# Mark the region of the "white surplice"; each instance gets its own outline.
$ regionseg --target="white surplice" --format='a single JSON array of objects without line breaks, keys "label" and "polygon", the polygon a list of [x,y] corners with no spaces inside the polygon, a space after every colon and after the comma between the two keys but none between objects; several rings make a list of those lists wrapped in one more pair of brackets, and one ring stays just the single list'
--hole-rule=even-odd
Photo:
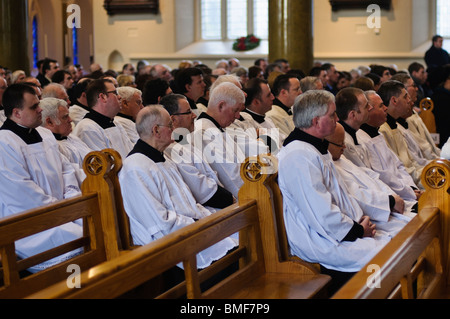
[{"label": "white surplice", "polygon": [[87,146],[93,150],[100,151],[107,148],[115,149],[121,155],[122,159],[126,157],[133,147],[133,144],[129,138],[124,128],[119,123],[112,127],[104,129],[94,121],[85,117],[84,119],[77,124],[74,132]]},{"label": "white surplice", "polygon": [[[67,159],[60,154],[56,140],[51,131],[38,126],[37,130],[42,138],[42,142],[27,145],[18,135],[9,130],[0,130],[0,194],[1,218],[55,202],[66,198],[70,198],[81,194],[74,169]],[[16,246],[17,254],[23,259],[81,237],[83,233],[82,226],[76,223],[72,222],[17,241]],[[29,269],[33,272],[44,269],[79,253],[78,250],[63,255]]]},{"label": "white surplice", "polygon": [[405,207],[404,214],[394,213],[391,212],[389,202],[389,196],[395,194],[392,190],[378,178],[380,176],[372,170],[363,167],[359,167],[343,156],[338,160],[333,162],[342,180],[344,180],[351,196],[356,200],[362,209],[365,215],[369,216],[372,221],[376,224],[376,228],[388,232],[392,237],[396,235],[415,215],[411,213],[411,208],[416,202],[405,203]]},{"label": "white surplice", "polygon": [[[272,144],[272,154],[275,154],[282,146],[282,144],[286,137],[286,135],[282,133],[280,129],[278,129],[270,118],[266,116],[264,118],[264,122],[258,123],[249,113],[245,112],[241,112],[241,116],[244,120],[237,120],[230,125],[230,127],[234,127],[242,129],[254,138],[258,140],[262,136],[268,136],[276,145],[275,149]],[[264,153],[264,149],[261,149],[260,154]]]},{"label": "white surplice", "polygon": [[423,153],[426,158],[431,160],[440,157],[441,150],[436,146],[432,137],[428,129],[419,115],[415,111],[411,116],[406,119],[407,124],[408,122],[409,129],[416,139],[417,142]]},{"label": "white surplice", "polygon": [[385,123],[380,127],[379,132],[383,135],[385,139],[387,144],[391,149],[398,157],[402,162],[406,170],[411,176],[413,180],[416,185],[423,189],[421,182],[421,176],[424,166],[419,164],[414,158],[409,151],[407,143],[404,136],[398,127],[394,129],[391,128],[388,123]]},{"label": "white surplice", "polygon": [[204,204],[215,194],[220,184],[217,176],[207,162],[205,162],[201,156],[191,144],[181,144],[174,142],[165,149],[164,153],[167,158],[173,161],[176,165],[185,182],[191,191],[198,203]]},{"label": "white surplice", "polygon": [[288,239],[292,253],[309,262],[319,263],[329,269],[346,272],[357,272],[390,240],[390,236],[380,231],[373,237],[359,238],[352,242],[343,240],[353,226],[354,222],[359,222],[363,213],[357,202],[349,196],[344,182],[338,178],[330,154],[322,155],[315,147],[308,143],[300,141],[293,141],[281,149],[278,155],[279,161],[279,174],[278,178],[281,191],[283,195],[283,205],[285,222]]},{"label": "white surplice", "polygon": [[[176,166],[170,159],[163,162],[156,163],[148,157],[140,153],[135,153],[126,158],[123,163],[123,167],[119,174],[124,207],[129,217],[131,233],[135,244],[140,245],[146,244],[193,223],[198,219],[208,216],[212,213],[196,202],[178,171]],[[215,261],[226,255],[228,251],[236,246],[236,242],[228,237],[223,240],[201,252],[197,256],[197,266],[203,269]]]},{"label": "white surplice", "polygon": [[427,159],[423,153],[416,139],[410,130],[404,127],[400,124],[398,124],[398,129],[403,135],[411,155],[414,159],[419,165],[426,166],[430,160]]},{"label": "white surplice", "polygon": [[364,144],[360,144],[358,140],[358,145],[355,143],[351,135],[347,132],[345,132],[345,140],[344,140],[346,148],[344,150],[344,155],[356,165],[360,167],[371,168],[371,165],[367,150]]},{"label": "white surplice", "polygon": [[293,120],[293,116],[286,113],[286,111],[281,107],[277,105],[272,105],[272,109],[268,112],[266,113],[266,117],[270,119],[281,132],[283,135],[288,136],[295,128],[295,126]]},{"label": "white surplice", "polygon": [[195,129],[191,137],[190,143],[196,147],[206,161],[217,174],[219,180],[225,188],[237,198],[239,190],[243,183],[240,173],[240,165],[245,161],[246,157],[239,145],[233,140],[232,136],[221,130],[210,120],[206,118],[199,118],[195,123]]},{"label": "white surplice", "polygon": [[450,138],[449,138],[442,148],[441,153],[441,157],[446,159],[449,160],[450,160]]},{"label": "white surplice", "polygon": [[76,104],[74,105],[69,106],[69,115],[72,120],[74,127],[80,122],[89,111],[84,108]]},{"label": "white surplice", "polygon": [[379,178],[393,190],[397,194],[407,201],[416,201],[416,196],[412,187],[418,188],[417,187],[410,174],[406,170],[403,164],[398,157],[388,146],[385,139],[381,134],[373,138],[364,131],[360,129],[357,132],[358,141],[365,146],[372,169],[379,174]]},{"label": "white surplice", "polygon": [[129,138],[133,144],[135,144],[139,138],[139,136],[136,129],[136,125],[135,122],[130,119],[120,116],[116,116],[114,119],[114,123],[121,125],[125,130]]},{"label": "white surplice", "polygon": [[63,156],[65,156],[74,166],[78,180],[81,186],[82,181],[87,177],[83,169],[83,163],[84,159],[88,153],[94,151],[88,147],[82,140],[78,138],[75,134],[72,133],[67,136],[67,139],[57,140],[59,149]]}]

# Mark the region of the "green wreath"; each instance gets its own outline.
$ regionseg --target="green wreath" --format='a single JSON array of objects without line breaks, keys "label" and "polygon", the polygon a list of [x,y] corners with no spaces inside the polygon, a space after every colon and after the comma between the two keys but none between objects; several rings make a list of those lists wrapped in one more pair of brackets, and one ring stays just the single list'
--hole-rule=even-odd
[{"label": "green wreath", "polygon": [[249,36],[237,38],[233,44],[233,50],[238,51],[248,51],[257,48],[260,44],[261,40],[252,34],[250,34]]}]

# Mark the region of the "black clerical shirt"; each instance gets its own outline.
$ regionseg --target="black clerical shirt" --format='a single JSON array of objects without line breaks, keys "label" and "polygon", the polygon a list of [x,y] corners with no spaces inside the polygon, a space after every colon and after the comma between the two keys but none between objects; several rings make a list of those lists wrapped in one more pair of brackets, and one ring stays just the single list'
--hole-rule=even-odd
[{"label": "black clerical shirt", "polygon": [[84,118],[87,118],[92,120],[95,122],[104,129],[115,127],[115,125],[113,121],[115,119],[112,119],[92,109],[90,109],[90,112],[86,114]]},{"label": "black clerical shirt", "polygon": [[25,143],[29,145],[34,144],[41,142],[42,142],[42,138],[39,133],[35,128],[29,128],[21,126],[16,123],[10,119],[6,119],[0,130],[9,130],[11,131],[20,137]]},{"label": "black clerical shirt", "polygon": [[156,163],[165,162],[166,160],[163,153],[151,146],[147,143],[140,139],[139,139],[132,150],[131,151],[128,155],[129,156],[138,153],[142,154],[146,156]]},{"label": "black clerical shirt", "polygon": [[380,135],[379,131],[378,130],[379,128],[371,126],[365,123],[361,125],[360,129],[367,133],[371,138],[374,138]]},{"label": "black clerical shirt", "polygon": [[275,98],[273,102],[273,104],[278,106],[282,108],[288,115],[293,115],[292,111],[290,107],[288,107],[281,102],[278,98]]},{"label": "black clerical shirt", "polygon": [[224,132],[224,130],[220,125],[213,117],[209,116],[206,112],[202,112],[199,116],[198,119],[202,119],[202,118],[210,120],[220,131],[221,129],[221,132]]},{"label": "black clerical shirt", "polygon": [[356,134],[356,130],[351,127],[346,123],[343,121],[339,121],[339,123],[343,126],[345,131],[351,136],[353,140],[355,145],[359,145],[358,142]]}]

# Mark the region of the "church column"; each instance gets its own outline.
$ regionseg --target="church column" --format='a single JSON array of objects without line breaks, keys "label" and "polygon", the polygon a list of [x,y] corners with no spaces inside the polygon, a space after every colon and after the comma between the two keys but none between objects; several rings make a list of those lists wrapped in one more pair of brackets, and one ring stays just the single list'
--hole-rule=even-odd
[{"label": "church column", "polygon": [[12,71],[20,69],[29,74],[28,41],[28,0],[0,0],[0,65],[7,67]]},{"label": "church column", "polygon": [[312,23],[313,17],[313,5],[312,0],[269,0],[269,62],[282,58],[287,59],[293,69],[301,69],[307,74],[312,67],[313,63],[313,28]]}]

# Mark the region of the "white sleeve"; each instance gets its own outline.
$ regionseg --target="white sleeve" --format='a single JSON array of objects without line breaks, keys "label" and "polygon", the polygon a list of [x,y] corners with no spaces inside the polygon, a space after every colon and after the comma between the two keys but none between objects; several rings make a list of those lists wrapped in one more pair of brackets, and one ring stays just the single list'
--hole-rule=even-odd
[{"label": "white sleeve", "polygon": [[169,191],[166,186],[156,174],[149,175],[135,170],[123,170],[119,173],[119,177],[124,204],[125,209],[130,219],[131,229],[134,240],[141,244],[145,244],[151,241],[160,238],[195,221],[191,218],[180,214],[171,206]]},{"label": "white sleeve", "polygon": [[1,154],[0,159],[0,194],[2,209],[2,217],[44,205],[57,201],[58,199],[45,193],[43,189],[33,181],[27,169],[15,151],[8,145],[0,141],[0,150]]}]

